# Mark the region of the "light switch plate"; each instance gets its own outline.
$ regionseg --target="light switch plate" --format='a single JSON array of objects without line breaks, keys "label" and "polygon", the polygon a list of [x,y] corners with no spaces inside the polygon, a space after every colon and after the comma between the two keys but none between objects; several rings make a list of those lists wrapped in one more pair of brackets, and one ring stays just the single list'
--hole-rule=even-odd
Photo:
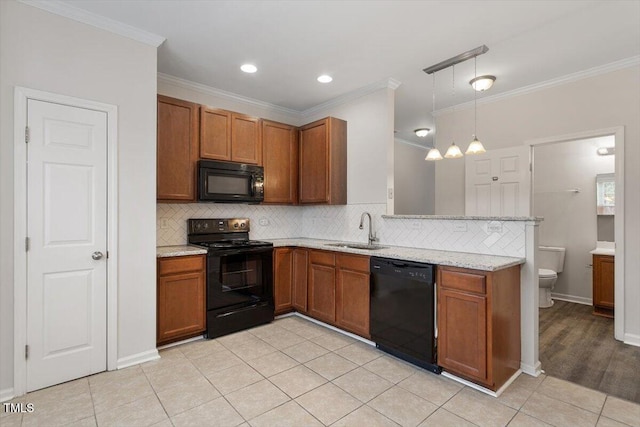
[{"label": "light switch plate", "polygon": [[263,226],[267,226],[271,223],[270,222],[268,218],[260,218],[259,221],[259,225]]},{"label": "light switch plate", "polygon": [[168,223],[168,219],[164,218],[160,220],[160,229],[165,229],[169,228]]}]

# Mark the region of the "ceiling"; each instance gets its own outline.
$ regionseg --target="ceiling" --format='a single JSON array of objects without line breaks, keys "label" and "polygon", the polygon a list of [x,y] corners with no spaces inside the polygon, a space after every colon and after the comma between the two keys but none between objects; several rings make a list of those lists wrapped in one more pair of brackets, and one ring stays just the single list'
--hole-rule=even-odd
[{"label": "ceiling", "polygon": [[[431,138],[417,138],[411,130],[421,127],[433,128],[432,107],[432,76],[425,74],[422,69],[485,43],[491,50],[477,59],[478,74],[494,74],[498,79],[486,96],[502,93],[640,55],[640,1],[524,0],[512,1],[237,1],[66,0],[65,3],[164,37],[167,41],[159,48],[158,71],[170,75],[298,111],[303,111],[344,94],[392,77],[402,83],[396,91],[395,127],[399,138],[427,145],[431,145]],[[455,93],[453,97],[451,68],[436,73],[436,110],[473,100],[474,93],[468,82],[474,75],[472,59],[455,67]],[[238,69],[246,61],[259,67],[256,74],[245,74]],[[315,79],[324,72],[333,76],[333,83],[321,84]]]}]

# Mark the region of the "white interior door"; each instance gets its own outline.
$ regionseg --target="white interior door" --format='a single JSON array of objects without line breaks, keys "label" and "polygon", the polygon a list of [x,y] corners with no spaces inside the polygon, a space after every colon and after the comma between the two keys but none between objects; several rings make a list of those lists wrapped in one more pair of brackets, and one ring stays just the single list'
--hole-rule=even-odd
[{"label": "white interior door", "polygon": [[29,99],[27,106],[27,124],[30,136],[27,147],[27,232],[29,247],[27,255],[27,392],[106,370],[106,315],[107,267],[106,263],[107,237],[107,113],[98,111]]},{"label": "white interior door", "polygon": [[483,154],[465,157],[465,215],[476,216],[530,216],[530,194],[531,190],[529,150],[529,146],[517,146],[504,149],[487,151]]}]

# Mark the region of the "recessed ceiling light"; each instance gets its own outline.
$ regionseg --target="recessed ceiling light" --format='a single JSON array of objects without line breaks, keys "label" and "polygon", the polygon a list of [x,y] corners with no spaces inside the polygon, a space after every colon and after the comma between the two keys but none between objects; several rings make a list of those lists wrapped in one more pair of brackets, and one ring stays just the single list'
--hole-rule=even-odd
[{"label": "recessed ceiling light", "polygon": [[257,72],[257,68],[255,65],[251,64],[244,64],[240,67],[243,72],[248,73],[253,73]]},{"label": "recessed ceiling light", "polygon": [[333,80],[331,76],[327,75],[320,75],[317,79],[318,82],[324,83],[328,83],[332,81]]}]

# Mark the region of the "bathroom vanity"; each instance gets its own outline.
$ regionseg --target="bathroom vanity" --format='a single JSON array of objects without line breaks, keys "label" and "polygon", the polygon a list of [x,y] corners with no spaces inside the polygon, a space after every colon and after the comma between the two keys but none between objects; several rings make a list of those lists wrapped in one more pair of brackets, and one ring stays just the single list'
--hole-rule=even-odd
[{"label": "bathroom vanity", "polygon": [[614,314],[615,275],[615,251],[613,244],[608,246],[604,246],[599,242],[598,247],[591,252],[593,259],[593,314],[606,317],[613,318]]}]

